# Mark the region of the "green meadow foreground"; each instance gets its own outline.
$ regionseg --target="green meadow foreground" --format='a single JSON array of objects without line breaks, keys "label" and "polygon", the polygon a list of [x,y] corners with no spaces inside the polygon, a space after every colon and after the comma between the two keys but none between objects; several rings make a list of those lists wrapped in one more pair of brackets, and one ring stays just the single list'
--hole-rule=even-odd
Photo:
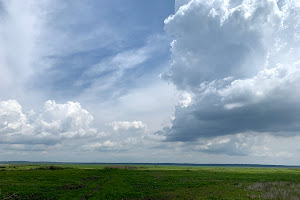
[{"label": "green meadow foreground", "polygon": [[0,165],[0,199],[112,199],[201,199],[291,199],[293,200],[300,199],[300,169],[274,168],[245,168],[223,167],[152,166],[90,165],[57,165],[53,166],[45,165],[35,165]]}]

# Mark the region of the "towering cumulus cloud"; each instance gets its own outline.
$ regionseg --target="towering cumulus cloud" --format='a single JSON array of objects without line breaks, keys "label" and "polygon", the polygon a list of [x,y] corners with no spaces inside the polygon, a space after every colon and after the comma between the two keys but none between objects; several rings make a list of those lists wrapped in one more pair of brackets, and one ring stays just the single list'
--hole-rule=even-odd
[{"label": "towering cumulus cloud", "polygon": [[283,0],[238,0],[211,0],[207,1],[193,0],[179,7],[176,13],[165,20],[165,30],[176,38],[171,44],[172,57],[173,61],[167,73],[163,77],[174,84],[179,89],[190,95],[189,105],[176,105],[175,118],[171,127],[163,130],[169,141],[179,141],[190,142],[201,138],[205,140],[223,136],[247,133],[266,133],[282,136],[294,136],[300,134],[300,54],[300,8],[295,1]]}]

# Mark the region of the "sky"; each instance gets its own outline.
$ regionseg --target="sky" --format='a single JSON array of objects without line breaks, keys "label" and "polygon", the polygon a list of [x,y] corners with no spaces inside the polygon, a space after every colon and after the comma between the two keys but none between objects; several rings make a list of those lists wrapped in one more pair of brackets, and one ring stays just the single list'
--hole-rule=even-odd
[{"label": "sky", "polygon": [[263,164],[300,165],[300,0],[131,0],[126,2],[119,0],[72,0],[10,1],[0,0],[0,161],[116,162],[139,162],[231,164]]}]

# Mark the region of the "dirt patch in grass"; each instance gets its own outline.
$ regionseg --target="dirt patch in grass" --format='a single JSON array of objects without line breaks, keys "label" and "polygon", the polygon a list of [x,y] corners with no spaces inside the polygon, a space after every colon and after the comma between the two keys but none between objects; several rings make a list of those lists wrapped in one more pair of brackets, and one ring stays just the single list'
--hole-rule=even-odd
[{"label": "dirt patch in grass", "polygon": [[250,198],[257,199],[285,199],[296,200],[300,200],[300,184],[295,184],[287,182],[257,182],[248,186],[247,189],[250,190],[260,192],[260,194],[255,194],[249,195]]}]

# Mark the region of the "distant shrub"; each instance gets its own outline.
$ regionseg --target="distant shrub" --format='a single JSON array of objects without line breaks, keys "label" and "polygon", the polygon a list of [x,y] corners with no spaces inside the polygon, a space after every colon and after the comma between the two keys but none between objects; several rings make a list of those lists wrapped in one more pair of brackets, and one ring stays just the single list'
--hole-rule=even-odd
[{"label": "distant shrub", "polygon": [[38,170],[58,170],[69,169],[73,169],[70,167],[65,167],[59,166],[52,165],[48,166],[41,166],[35,169]]},{"label": "distant shrub", "polygon": [[134,166],[133,166],[107,166],[103,169],[120,169],[133,170],[138,168]]}]

